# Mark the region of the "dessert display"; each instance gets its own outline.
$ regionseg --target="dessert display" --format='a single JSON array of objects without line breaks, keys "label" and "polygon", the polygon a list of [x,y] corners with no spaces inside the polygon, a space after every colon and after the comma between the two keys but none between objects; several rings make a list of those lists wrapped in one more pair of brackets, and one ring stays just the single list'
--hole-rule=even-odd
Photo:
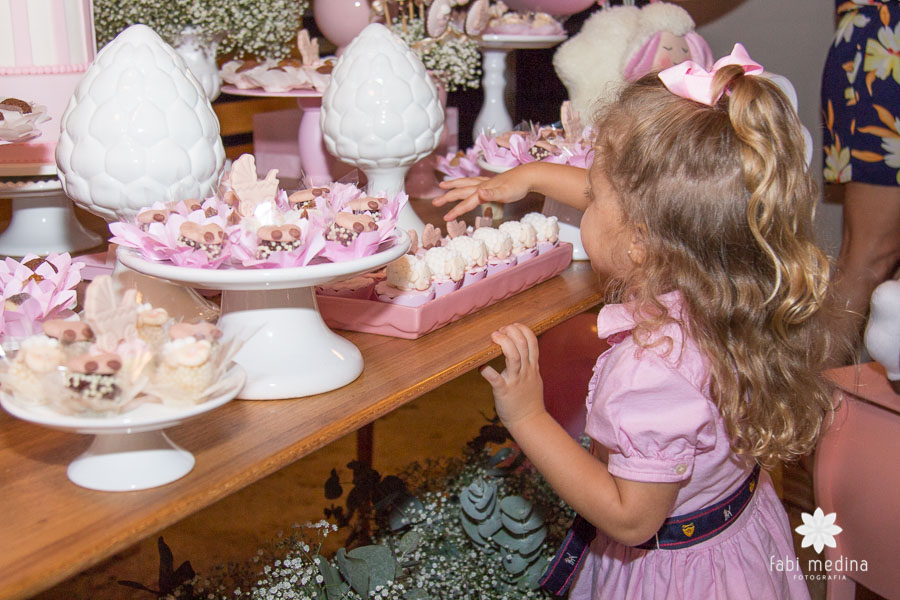
[{"label": "dessert display", "polygon": [[[408,253],[388,264],[386,269],[332,284],[333,288],[352,287],[360,293],[352,294],[317,288],[319,310],[328,325],[337,328],[409,338],[416,338],[559,273],[571,262],[572,245],[559,242],[557,218],[531,212],[519,221],[507,221],[498,228],[489,227],[490,219],[479,219],[474,227],[468,227],[461,221],[447,223],[447,236],[432,225],[427,225],[419,240],[415,232],[409,232],[412,242]],[[374,282],[374,288],[368,295],[362,282],[365,278]]]},{"label": "dessert display", "polygon": [[94,34],[90,0],[47,0],[43,2],[0,2],[0,23],[9,24],[4,29],[4,37],[11,36],[0,45],[0,77],[2,84],[0,103],[0,176],[52,175],[56,174],[55,150],[59,135],[60,119],[75,88],[95,55]]},{"label": "dessert display", "polygon": [[0,361],[0,384],[13,403],[28,407],[45,407],[59,414],[80,417],[113,417],[147,402],[173,407],[195,406],[210,398],[218,380],[223,378],[241,344],[234,340],[222,341],[220,332],[211,324],[176,323],[165,311],[140,302],[139,292],[132,288],[119,295],[110,276],[99,276],[85,288],[84,311],[64,318],[45,319],[37,331],[17,340],[7,336],[4,346],[4,360]]},{"label": "dessert display", "polygon": [[523,164],[538,161],[570,165],[586,168],[591,164],[593,150],[591,141],[593,133],[589,127],[584,127],[568,102],[564,102],[561,111],[561,120],[559,126],[542,126],[527,124],[515,130],[495,135],[482,132],[477,138],[475,144],[478,160],[482,160],[491,170],[504,170]]},{"label": "dessert display", "polygon": [[[73,261],[68,253],[52,253],[43,258],[30,253],[20,261],[7,257],[0,264],[0,342],[24,338],[33,334],[47,333],[46,327],[55,327],[54,323],[73,317],[76,304],[76,287],[82,280],[83,263]],[[62,331],[55,328],[49,334],[61,338]]]},{"label": "dessert display", "polygon": [[552,36],[565,35],[566,31],[560,22],[551,15],[543,12],[528,12],[524,13],[511,10],[502,2],[496,2],[490,9],[491,17],[482,34],[503,35],[534,36]]},{"label": "dessert display", "polygon": [[311,39],[307,30],[302,29],[298,32],[297,45],[301,58],[271,59],[260,61],[252,59],[240,60],[236,59],[228,61],[221,66],[220,73],[223,81],[242,90],[251,89],[260,89],[266,92],[281,93],[301,89],[323,92],[328,85],[335,61],[335,57],[320,58],[318,39]]},{"label": "dessert display", "polygon": [[173,203],[157,203],[140,211],[133,220],[110,223],[113,242],[139,251],[144,258],[156,261],[166,261],[179,266],[218,269],[299,267],[324,262],[339,262],[371,255],[393,235],[398,214],[407,201],[406,195],[401,193],[392,198],[368,196],[354,185],[339,183],[296,191],[290,194],[280,189],[276,170],[272,170],[262,179],[258,179],[254,156],[247,154],[238,158],[214,197]]}]

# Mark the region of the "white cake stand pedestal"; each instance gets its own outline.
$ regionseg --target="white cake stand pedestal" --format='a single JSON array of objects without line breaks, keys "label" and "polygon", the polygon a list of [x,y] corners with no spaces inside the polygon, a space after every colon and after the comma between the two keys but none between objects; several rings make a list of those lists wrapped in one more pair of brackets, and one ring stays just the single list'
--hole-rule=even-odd
[{"label": "white cake stand pedestal", "polygon": [[188,268],[147,260],[131,249],[119,248],[117,257],[126,266],[138,272],[188,286],[222,290],[221,315],[217,325],[225,335],[246,340],[234,359],[247,373],[247,382],[238,397],[251,400],[285,399],[308,396],[336,389],[354,381],[364,369],[362,355],[352,343],[331,331],[324,323],[316,303],[314,286],[351,277],[380,267],[402,256],[410,246],[409,236],[398,228],[396,241],[371,256],[335,263],[324,263],[303,267],[268,269],[210,269]]},{"label": "white cake stand pedestal", "polygon": [[67,468],[67,477],[74,483],[82,487],[102,491],[136,491],[160,486],[179,479],[191,471],[195,463],[194,455],[170,441],[164,430],[221,406],[233,399],[244,384],[246,377],[240,366],[232,365],[209,399],[199,404],[186,407],[173,407],[155,403],[146,403],[124,413],[108,417],[87,417],[61,414],[47,407],[20,402],[4,393],[0,393],[0,403],[7,412],[20,419],[51,428],[69,432],[94,435],[93,441],[86,451],[72,461]]},{"label": "white cake stand pedestal", "polygon": [[483,53],[483,75],[482,84],[484,92],[484,100],[473,129],[473,139],[477,139],[478,135],[484,131],[500,133],[511,130],[513,126],[512,119],[507,109],[505,100],[506,92],[506,63],[508,52],[518,49],[541,49],[550,48],[567,39],[566,35],[546,36],[484,34],[479,43]]},{"label": "white cake stand pedestal", "polygon": [[12,199],[12,216],[8,226],[0,235],[0,255],[19,257],[29,254],[46,255],[51,253],[76,252],[99,246],[104,241],[100,236],[88,230],[77,220],[72,203],[66,196],[59,180],[55,177],[34,181],[24,180],[15,180],[0,182],[0,197]]}]

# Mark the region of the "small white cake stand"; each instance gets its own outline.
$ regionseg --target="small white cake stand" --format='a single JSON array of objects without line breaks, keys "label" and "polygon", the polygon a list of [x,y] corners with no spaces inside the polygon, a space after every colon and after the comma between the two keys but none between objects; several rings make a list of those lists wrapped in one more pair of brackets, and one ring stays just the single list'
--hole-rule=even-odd
[{"label": "small white cake stand", "polygon": [[513,126],[512,119],[507,109],[505,100],[506,80],[506,60],[509,52],[518,49],[543,49],[553,47],[567,39],[567,35],[543,36],[486,34],[481,37],[479,44],[483,51],[483,75],[482,82],[484,93],[483,104],[476,118],[473,130],[473,140],[483,131],[499,133],[511,130]]},{"label": "small white cake stand", "polygon": [[137,251],[119,247],[118,258],[124,265],[138,272],[192,287],[222,290],[221,313],[218,326],[226,335],[246,340],[234,360],[246,370],[249,379],[238,397],[253,400],[285,399],[313,395],[342,387],[357,378],[363,369],[362,354],[353,344],[327,327],[319,312],[315,297],[314,286],[351,277],[380,267],[402,256],[409,249],[410,239],[404,231],[396,229],[396,240],[373,255],[353,260],[289,268],[255,269],[208,269],[184,267],[143,259]]},{"label": "small white cake stand", "polygon": [[[573,260],[589,260],[581,240],[581,235],[580,228],[571,224],[567,223],[560,219],[558,222],[559,230],[559,237],[560,241],[569,242],[573,247]],[[543,214],[550,216],[557,216],[555,209],[561,211],[575,211],[575,210],[557,201],[550,198],[545,198]],[[485,161],[480,155],[477,160],[478,165],[484,170],[495,173],[502,173],[507,171],[514,167],[505,167],[493,165]]]},{"label": "small white cake stand", "polygon": [[0,198],[10,198],[12,202],[12,215],[8,226],[0,235],[0,255],[20,257],[28,254],[45,255],[55,252],[75,252],[99,246],[103,241],[100,236],[88,230],[77,220],[71,200],[66,197],[58,178],[51,176],[47,179],[33,180],[9,180],[0,182]]},{"label": "small white cake stand", "polygon": [[67,469],[68,478],[78,486],[101,491],[132,491],[157,487],[179,479],[191,471],[195,463],[193,455],[172,442],[163,430],[223,405],[233,399],[245,383],[246,375],[238,365],[232,365],[210,399],[200,404],[182,408],[153,403],[141,404],[132,410],[110,417],[83,417],[61,414],[48,407],[18,402],[5,393],[0,393],[0,403],[7,412],[23,420],[62,431],[95,435],[93,441],[86,451],[70,463]]}]

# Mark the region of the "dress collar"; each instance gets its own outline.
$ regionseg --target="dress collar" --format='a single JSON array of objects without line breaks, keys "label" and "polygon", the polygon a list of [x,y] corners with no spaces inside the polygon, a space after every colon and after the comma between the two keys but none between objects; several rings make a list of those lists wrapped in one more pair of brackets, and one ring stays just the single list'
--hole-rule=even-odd
[{"label": "dress collar", "polygon": [[[603,307],[598,314],[597,327],[598,338],[607,339],[612,344],[622,341],[634,327],[636,323],[633,312],[633,304],[629,303],[622,304],[610,304]],[[680,319],[682,310],[683,300],[680,291],[673,291],[662,295],[658,299],[674,318]]]}]

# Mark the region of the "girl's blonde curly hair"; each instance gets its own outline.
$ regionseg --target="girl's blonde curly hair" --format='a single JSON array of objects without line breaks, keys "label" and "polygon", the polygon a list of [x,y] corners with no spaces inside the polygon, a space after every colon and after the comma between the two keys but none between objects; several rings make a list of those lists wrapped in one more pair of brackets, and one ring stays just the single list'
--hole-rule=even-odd
[{"label": "girl's blonde curly hair", "polygon": [[618,195],[625,223],[639,233],[646,257],[616,288],[615,297],[634,301],[638,323],[633,334],[638,344],[670,318],[657,298],[673,289],[681,292],[688,317],[681,324],[710,362],[709,388],[722,416],[734,451],[752,456],[765,466],[796,459],[812,451],[826,415],[832,410],[831,391],[822,371],[844,358],[847,348],[841,314],[832,299],[829,260],[814,242],[813,220],[818,193],[806,166],[801,125],[794,109],[775,84],[761,76],[745,76],[741,67],[732,65],[716,71],[713,88],[725,92],[713,108],[672,94],[653,73],[626,87],[617,101],[599,111],[596,121],[596,163]]}]

